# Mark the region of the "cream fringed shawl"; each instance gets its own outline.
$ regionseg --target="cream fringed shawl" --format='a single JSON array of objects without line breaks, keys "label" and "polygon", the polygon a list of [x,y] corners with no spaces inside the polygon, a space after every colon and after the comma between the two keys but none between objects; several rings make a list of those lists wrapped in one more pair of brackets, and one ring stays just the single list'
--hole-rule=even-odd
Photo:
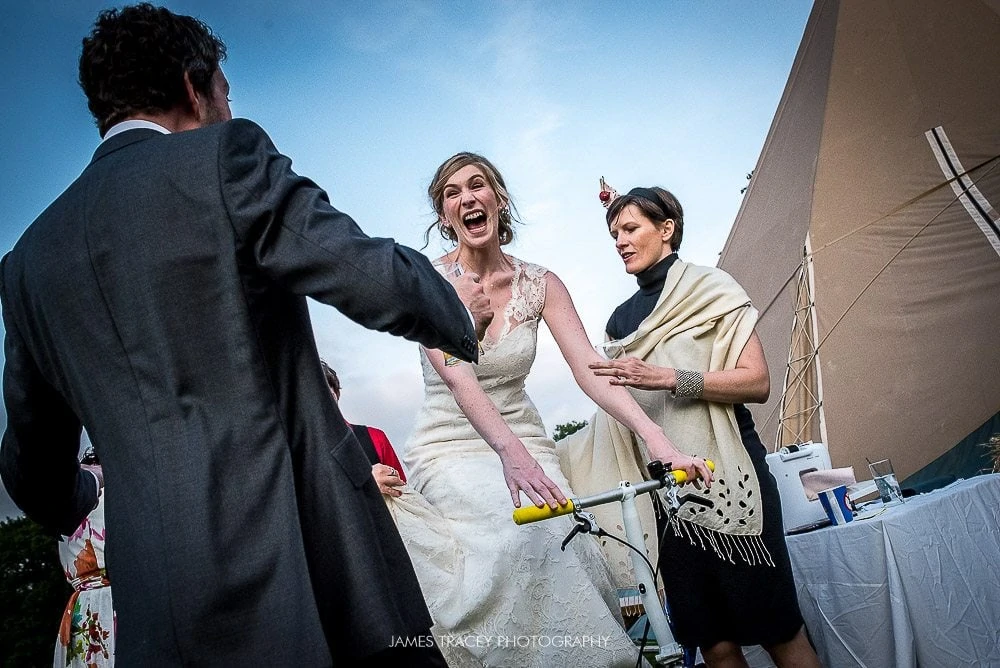
[{"label": "cream fringed shawl", "polygon": [[[711,491],[689,490],[714,501],[714,508],[685,503],[672,526],[675,533],[687,536],[692,543],[711,549],[732,563],[736,557],[749,564],[770,563],[770,557],[759,537],[762,526],[760,490],[753,466],[742,442],[732,405],[693,399],[673,398],[667,391],[630,390],[639,404],[682,452],[714,460],[716,467]],[[660,298],[652,313],[642,322],[636,332],[620,340],[626,355],[640,358],[653,365],[706,372],[733,369],[754,328],[757,314],[744,290],[731,276],[720,270],[676,261],[668,272]],[[639,481],[648,477],[644,467],[649,458],[644,443],[603,411],[597,412],[587,428],[559,442],[560,463],[576,495],[584,496],[614,488],[622,480]],[[617,587],[634,586],[628,549],[611,540],[604,542]],[[645,497],[637,500],[651,562],[657,556],[656,525],[651,502]],[[603,529],[621,536],[621,509],[617,503],[591,508]]]}]

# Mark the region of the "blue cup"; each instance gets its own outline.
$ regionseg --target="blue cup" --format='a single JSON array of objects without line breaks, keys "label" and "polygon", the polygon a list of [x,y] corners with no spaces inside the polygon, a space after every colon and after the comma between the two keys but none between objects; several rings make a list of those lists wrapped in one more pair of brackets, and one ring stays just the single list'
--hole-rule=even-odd
[{"label": "blue cup", "polygon": [[847,500],[847,489],[846,484],[836,487],[821,491],[818,495],[822,505],[831,523],[835,525],[841,525],[853,521],[854,517]]}]

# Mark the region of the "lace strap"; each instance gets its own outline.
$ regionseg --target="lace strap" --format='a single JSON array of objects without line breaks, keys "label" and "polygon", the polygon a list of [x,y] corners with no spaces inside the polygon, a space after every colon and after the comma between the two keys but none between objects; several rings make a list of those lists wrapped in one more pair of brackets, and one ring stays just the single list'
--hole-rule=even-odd
[{"label": "lace strap", "polygon": [[540,319],[545,302],[545,275],[548,271],[543,267],[530,263],[526,263],[510,255],[514,268],[511,287],[511,297],[505,309],[505,321],[503,334],[508,333],[511,328],[528,321]]}]

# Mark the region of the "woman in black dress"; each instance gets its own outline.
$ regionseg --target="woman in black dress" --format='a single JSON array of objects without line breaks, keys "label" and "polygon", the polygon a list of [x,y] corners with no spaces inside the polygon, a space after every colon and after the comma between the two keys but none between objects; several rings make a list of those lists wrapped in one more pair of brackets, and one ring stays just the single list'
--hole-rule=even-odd
[{"label": "woman in black dress", "polygon": [[740,645],[763,645],[778,666],[819,666],[819,662],[805,634],[784,539],[778,490],[764,460],[766,454],[744,402],[765,402],[769,394],[769,377],[763,350],[754,328],[757,314],[745,292],[729,275],[719,269],[690,265],[677,257],[683,231],[683,210],[674,195],[660,188],[635,188],[623,197],[611,198],[611,189],[605,187],[608,226],[627,273],[636,276],[640,290],[615,310],[606,327],[609,339],[621,341],[624,357],[590,365],[596,375],[608,377],[610,383],[632,388],[640,403],[680,447],[715,460],[717,469],[711,489],[700,492],[714,501],[714,508],[686,504],[662,534],[659,563],[679,643],[700,648],[708,666],[746,665]]}]

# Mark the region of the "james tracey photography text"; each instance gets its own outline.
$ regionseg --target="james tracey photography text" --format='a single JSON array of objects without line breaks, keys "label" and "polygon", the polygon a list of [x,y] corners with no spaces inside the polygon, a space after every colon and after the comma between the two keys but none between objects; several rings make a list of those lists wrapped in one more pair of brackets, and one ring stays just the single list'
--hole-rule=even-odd
[{"label": "james tracey photography text", "polygon": [[436,644],[441,647],[491,648],[570,647],[588,647],[601,648],[608,647],[612,636],[566,635],[526,635],[504,636],[476,635],[420,635],[416,636],[393,636],[390,647],[432,647]]}]

